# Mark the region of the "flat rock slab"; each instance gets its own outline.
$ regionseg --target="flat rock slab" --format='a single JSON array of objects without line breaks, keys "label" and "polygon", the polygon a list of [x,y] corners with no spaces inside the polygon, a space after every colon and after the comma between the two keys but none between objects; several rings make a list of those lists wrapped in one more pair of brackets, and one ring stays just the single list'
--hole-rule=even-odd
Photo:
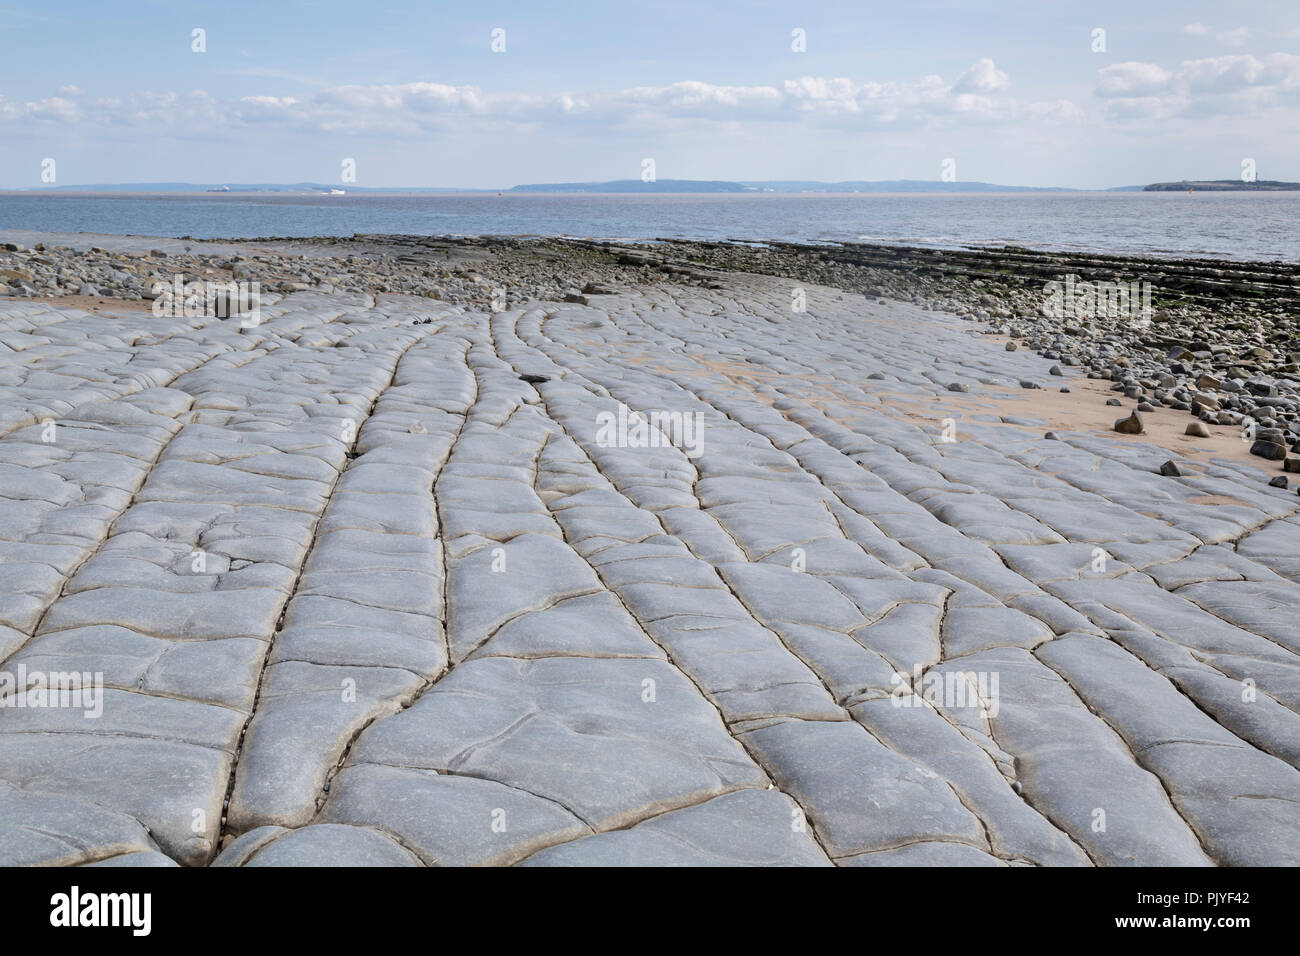
[{"label": "flat rock slab", "polygon": [[266,299],[261,326],[0,300],[0,864],[127,866],[907,866],[1300,864],[1300,500],[1242,463],[1195,463],[1158,475],[1169,454],[1135,439],[1060,431],[1047,440],[1020,381],[1045,381],[1049,360],[982,341],[961,318],[804,284],[808,311],[793,316],[788,281],[736,273],[706,287],[665,282],[485,315],[425,298],[303,292]]}]

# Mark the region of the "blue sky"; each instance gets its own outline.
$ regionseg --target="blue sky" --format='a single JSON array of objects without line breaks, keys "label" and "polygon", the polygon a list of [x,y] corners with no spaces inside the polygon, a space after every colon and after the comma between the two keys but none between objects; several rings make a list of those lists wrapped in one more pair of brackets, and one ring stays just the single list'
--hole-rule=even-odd
[{"label": "blue sky", "polygon": [[[1235,178],[1245,157],[1254,159],[1262,177],[1300,179],[1300,4],[1270,0],[1244,5],[1213,3],[918,2],[568,3],[147,2],[20,4],[0,2],[0,187],[40,186],[43,159],[55,159],[58,184],[164,181],[245,182],[338,181],[343,158],[355,159],[358,185],[494,187],[533,182],[636,178],[648,156],[659,178],[800,179],[938,179],[943,161],[952,158],[957,178],[1018,184],[1096,187],[1187,177]],[[791,49],[794,29],[806,31],[806,52]],[[492,31],[504,29],[505,52],[492,52]],[[194,29],[204,30],[205,52],[192,51]],[[1105,30],[1105,50],[1094,51],[1096,28]]]}]

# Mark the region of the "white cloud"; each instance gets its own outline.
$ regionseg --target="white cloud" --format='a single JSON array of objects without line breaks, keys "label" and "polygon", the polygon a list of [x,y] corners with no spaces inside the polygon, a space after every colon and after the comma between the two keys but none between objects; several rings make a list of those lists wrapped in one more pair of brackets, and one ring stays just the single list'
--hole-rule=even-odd
[{"label": "white cloud", "polygon": [[1195,22],[1184,26],[1184,32],[1190,36],[1204,37],[1212,35],[1219,42],[1229,46],[1238,47],[1243,45],[1250,37],[1250,30],[1244,26],[1240,26],[1212,33],[1209,27],[1199,22]]},{"label": "white cloud", "polygon": [[1276,52],[1260,59],[1245,53],[1185,61],[1175,70],[1167,70],[1155,64],[1132,62],[1112,65],[1099,70],[1095,95],[1107,100],[1107,116],[1170,116],[1180,114],[1199,117],[1255,111],[1300,104],[1300,56]]},{"label": "white cloud", "polygon": [[1180,74],[1188,89],[1200,93],[1219,93],[1230,92],[1253,86],[1273,86],[1290,84],[1294,88],[1296,80],[1300,78],[1300,58],[1277,54],[1263,62],[1250,55],[1209,58],[1184,63]]},{"label": "white cloud", "polygon": [[969,93],[988,93],[1001,91],[1009,87],[1010,83],[1007,74],[997,69],[992,58],[981,58],[971,68],[959,77],[954,87],[958,92]]},{"label": "white cloud", "polygon": [[1011,81],[990,58],[981,58],[951,82],[933,74],[909,81],[857,81],[842,77],[801,77],[773,85],[733,86],[690,81],[605,92],[564,92],[549,94],[486,91],[477,86],[419,82],[396,84],[334,86],[303,96],[251,95],[224,101],[201,91],[134,94],[126,97],[84,98],[82,91],[35,102],[2,104],[0,119],[56,119],[70,123],[183,128],[210,128],[270,125],[316,131],[417,136],[474,123],[527,125],[550,124],[625,126],[642,130],[673,122],[758,120],[904,126],[971,121],[998,121],[1020,117],[1075,119],[1079,113],[1070,103],[1020,103],[1005,96]]},{"label": "white cloud", "polygon": [[1096,91],[1097,95],[1105,97],[1128,97],[1145,96],[1166,90],[1173,78],[1172,74],[1155,64],[1136,62],[1124,62],[1104,67],[1098,71],[1099,81]]},{"label": "white cloud", "polygon": [[1140,96],[1136,97],[1113,99],[1106,104],[1106,120],[1111,121],[1131,122],[1142,121],[1147,122],[1170,119],[1176,116],[1187,107],[1187,99],[1179,97]]}]

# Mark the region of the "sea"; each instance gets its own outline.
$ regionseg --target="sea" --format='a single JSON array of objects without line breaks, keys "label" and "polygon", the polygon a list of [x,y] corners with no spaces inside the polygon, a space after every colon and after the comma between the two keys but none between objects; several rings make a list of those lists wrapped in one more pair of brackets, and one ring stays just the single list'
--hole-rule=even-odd
[{"label": "sea", "polygon": [[507,192],[466,193],[160,193],[154,194],[0,193],[0,229],[223,239],[368,234],[563,236],[616,240],[691,239],[756,242],[781,241],[812,243],[855,241],[947,248],[1021,246],[1029,249],[1152,256],[1300,262],[1300,192],[1069,192],[934,194],[540,194]]}]

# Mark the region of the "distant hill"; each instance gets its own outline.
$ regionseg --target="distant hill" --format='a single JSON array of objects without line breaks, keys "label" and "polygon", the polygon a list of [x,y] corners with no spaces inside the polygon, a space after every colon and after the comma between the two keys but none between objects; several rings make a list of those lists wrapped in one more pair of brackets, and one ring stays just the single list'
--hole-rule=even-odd
[{"label": "distant hill", "polygon": [[1060,187],[1039,187],[1005,186],[979,182],[953,182],[910,180],[825,182],[815,181],[708,181],[663,179],[647,182],[638,179],[600,182],[533,184],[517,185],[510,192],[556,193],[825,193],[1013,192],[1071,191]]},{"label": "distant hill", "polygon": [[1155,183],[1143,187],[1143,191],[1184,191],[1188,190],[1209,191],[1291,191],[1300,190],[1300,183],[1260,180],[1252,182],[1244,182],[1240,180],[1214,180],[1212,181],[1186,181]]},{"label": "distant hill", "polygon": [[786,192],[833,192],[837,193],[854,192],[878,193],[939,192],[1064,192],[1075,191],[1065,187],[1010,186],[971,181],[889,180],[885,181],[845,181],[829,183],[810,181],[763,181],[742,183],[747,187],[761,191]]},{"label": "distant hill", "polygon": [[744,193],[746,189],[741,183],[725,181],[706,181],[665,179],[646,182],[640,179],[599,182],[535,184],[518,185],[511,188],[510,192],[553,193]]}]

